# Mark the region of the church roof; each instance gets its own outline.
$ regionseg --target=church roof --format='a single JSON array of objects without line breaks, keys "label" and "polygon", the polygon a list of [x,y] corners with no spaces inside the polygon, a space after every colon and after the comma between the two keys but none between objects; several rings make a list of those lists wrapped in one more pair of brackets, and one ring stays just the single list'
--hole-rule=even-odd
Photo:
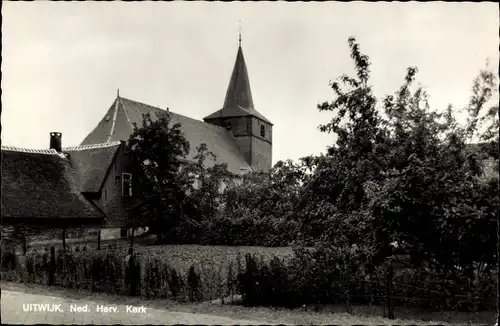
[{"label": "church roof", "polygon": [[75,172],[75,177],[77,180],[80,187],[80,191],[84,193],[96,193],[100,191],[103,184],[109,168],[112,164],[118,150],[120,148],[121,142],[117,141],[104,144],[78,146],[63,148],[62,151],[67,154],[71,165]]},{"label": "church roof", "polygon": [[[169,111],[172,124],[180,123],[185,138],[190,144],[190,151],[186,158],[193,161],[197,153],[197,147],[202,143],[206,143],[208,149],[216,155],[217,163],[228,163],[228,170],[234,173],[241,173],[241,167],[249,171],[252,169],[245,160],[236,143],[235,139],[229,131],[223,128],[175,113]],[[82,142],[81,145],[86,145],[117,141],[127,141],[133,130],[133,123],[137,123],[139,127],[142,123],[143,114],[150,113],[151,117],[153,121],[163,114],[167,114],[167,111],[142,103],[121,97],[117,97],[103,118],[94,129]],[[207,158],[207,167],[212,166],[215,162]]]},{"label": "church roof", "polygon": [[254,116],[270,124],[273,124],[255,109],[253,101],[247,69],[242,49],[240,44],[235,63],[227,90],[223,108],[204,118],[205,122],[207,120],[224,117]]},{"label": "church roof", "polygon": [[15,218],[19,219],[34,218],[52,219],[57,218],[79,218],[103,219],[105,214],[90,201],[80,192],[79,181],[75,178],[77,174],[66,157],[53,150],[36,150],[2,146],[1,151],[2,184],[1,209],[2,218]]}]

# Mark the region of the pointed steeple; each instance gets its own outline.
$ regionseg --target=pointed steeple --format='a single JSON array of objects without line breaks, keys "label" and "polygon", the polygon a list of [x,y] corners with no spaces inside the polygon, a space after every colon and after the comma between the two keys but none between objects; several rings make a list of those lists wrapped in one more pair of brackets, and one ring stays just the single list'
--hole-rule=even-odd
[{"label": "pointed steeple", "polygon": [[236,108],[240,107],[244,109],[253,109],[254,107],[253,100],[251,92],[249,79],[246,65],[241,45],[240,43],[238,50],[235,63],[229,84],[224,102],[223,109],[230,108]]},{"label": "pointed steeple", "polygon": [[239,44],[235,63],[233,69],[222,109],[215,112],[204,118],[204,121],[223,118],[242,116],[254,116],[272,125],[272,123],[256,110],[255,111],[250,85],[247,68],[241,45],[241,30],[239,36]]}]

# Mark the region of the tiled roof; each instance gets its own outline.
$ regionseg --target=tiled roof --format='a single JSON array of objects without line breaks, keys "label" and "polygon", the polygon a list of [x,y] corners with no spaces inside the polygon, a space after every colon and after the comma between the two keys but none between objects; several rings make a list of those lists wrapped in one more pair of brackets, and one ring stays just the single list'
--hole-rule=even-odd
[{"label": "tiled roof", "polygon": [[223,108],[204,118],[204,121],[216,118],[225,117],[254,116],[272,125],[272,123],[256,110],[255,110],[253,101],[247,69],[242,49],[240,44],[231,77],[226,94]]},{"label": "tiled roof", "polygon": [[31,150],[2,146],[1,155],[2,178],[1,191],[1,213],[3,218],[92,218],[101,219],[105,216],[97,207],[85,198],[80,191],[77,180],[75,180],[75,172],[71,166],[68,159],[54,151],[46,150]]},{"label": "tiled roof", "polygon": [[85,193],[87,192],[92,193],[99,192],[104,181],[108,170],[120,146],[120,141],[113,142],[94,145],[84,145],[80,146],[63,148],[62,151],[67,154],[72,167],[76,173],[75,177],[77,180],[80,187],[80,191]]},{"label": "tiled roof", "polygon": [[[234,173],[240,173],[240,168],[251,170],[251,168],[245,160],[238,147],[234,138],[230,132],[223,128],[178,114],[170,112],[172,124],[180,123],[184,136],[190,142],[190,151],[186,158],[192,161],[197,153],[196,148],[202,143],[206,143],[209,150],[216,155],[218,163],[227,163],[230,171]],[[142,122],[142,115],[149,112],[153,121],[163,114],[167,114],[167,111],[149,105],[120,97],[115,100],[115,101],[104,117],[97,126],[83,141],[82,145],[101,143],[108,141],[128,140],[129,137],[133,130],[132,124],[135,122],[140,126]],[[213,166],[214,162],[207,160],[207,167]],[[117,118],[113,122],[113,115]],[[118,111],[114,114],[115,107]],[[117,100],[119,105],[115,106]],[[111,134],[111,138],[107,137]],[[107,117],[110,117],[107,122]]]}]

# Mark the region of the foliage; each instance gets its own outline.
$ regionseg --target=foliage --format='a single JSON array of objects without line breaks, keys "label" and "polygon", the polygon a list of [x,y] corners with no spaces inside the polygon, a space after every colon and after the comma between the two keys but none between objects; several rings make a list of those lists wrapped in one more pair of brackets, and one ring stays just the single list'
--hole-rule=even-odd
[{"label": "foliage", "polygon": [[224,217],[217,217],[210,221],[202,221],[198,223],[194,223],[189,220],[181,221],[180,225],[169,232],[167,237],[167,243],[178,244],[224,245],[239,246],[285,247],[293,243],[300,228],[300,223],[293,220],[286,220],[282,218],[267,218],[259,219],[254,217],[255,215],[248,211],[240,212],[246,214],[241,218],[236,216],[232,219]]},{"label": "foliage", "polygon": [[[265,261],[249,254],[245,255],[246,269],[238,274],[239,289],[243,297],[243,303],[247,305],[283,306],[293,307],[317,303],[328,304],[343,303],[350,312],[352,304],[384,304],[387,298],[387,282],[386,278],[387,266],[380,266],[370,271],[363,268],[363,262],[366,258],[365,253],[357,248],[331,248],[327,244],[313,249],[298,248],[293,259],[286,261],[277,258]],[[472,311],[489,310],[494,307],[495,287],[497,281],[492,273],[478,274],[472,282],[464,272],[456,279],[450,279],[422,268],[397,270],[393,280],[392,302],[397,306],[412,306],[437,310],[453,310]]]},{"label": "foliage", "polygon": [[234,187],[228,188],[224,195],[226,204],[223,214],[228,217],[246,217],[247,211],[251,211],[255,217],[262,219],[267,218],[276,218],[289,219],[294,218],[294,210],[300,194],[301,188],[308,178],[311,169],[310,162],[311,158],[307,157],[300,160],[297,164],[291,160],[277,162],[269,172],[254,172],[244,175],[242,182]]},{"label": "foliage", "polygon": [[[470,104],[464,111],[470,113],[467,126],[461,126],[450,107],[444,114],[430,109],[424,89],[411,90],[418,69],[413,67],[408,69],[403,86],[393,95],[377,100],[369,83],[370,65],[368,56],[361,54],[359,46],[352,37],[349,42],[356,73],[354,77],[344,75],[331,84],[336,99],[318,105],[319,111],[331,111],[336,114],[329,122],[319,127],[321,131],[334,133],[337,137],[336,144],[328,148],[328,154],[320,159],[312,177],[305,187],[300,208],[304,221],[304,229],[327,230],[321,234],[332,246],[351,247],[354,243],[365,250],[374,266],[381,264],[391,253],[391,243],[396,242],[409,252],[414,263],[418,265],[425,261],[438,270],[454,274],[457,265],[471,270],[473,262],[482,262],[491,266],[494,260],[494,244],[496,240],[494,218],[498,213],[498,197],[492,194],[498,189],[498,183],[481,181],[482,157],[467,144],[478,131],[476,121],[497,125],[499,121],[492,121],[496,109],[489,109],[482,119],[477,118],[496,89],[496,79],[493,73],[483,70],[474,85]],[[486,134],[485,138],[491,139],[490,148],[498,147],[498,141]]]},{"label": "foliage", "polygon": [[186,166],[183,172],[192,175],[196,175],[198,180],[198,187],[194,187],[190,196],[197,205],[198,213],[182,220],[177,227],[171,229],[165,237],[169,243],[201,244],[216,245],[251,245],[274,246],[288,246],[295,240],[301,224],[294,214],[294,209],[299,198],[302,185],[307,179],[313,167],[309,157],[302,159],[298,165],[290,160],[286,162],[279,161],[270,172],[253,172],[245,175],[238,181],[234,175],[228,172],[226,164],[216,164],[207,168],[206,160],[210,158],[216,162],[216,156],[207,149],[205,144],[201,144],[198,148],[197,161]]},{"label": "foliage", "polygon": [[[218,268],[214,266],[194,267],[192,260],[189,268],[174,266],[160,256],[146,256],[138,255],[139,269],[138,278],[140,296],[155,298],[167,298],[182,301],[199,301],[220,298],[230,291],[228,284],[234,288],[234,282],[229,283],[224,280],[229,273],[225,265]],[[55,285],[67,288],[89,290],[93,292],[100,292],[124,295],[129,294],[125,276],[124,252],[119,250],[104,250],[100,251],[69,251],[56,253],[55,266]],[[31,252],[25,257],[26,265],[18,264],[2,266],[2,279],[7,280],[40,284],[48,284],[49,274],[51,269],[49,253],[45,252]],[[235,278],[233,269],[231,278]]]},{"label": "foliage", "polygon": [[209,151],[205,143],[201,143],[197,148],[197,154],[194,158],[195,161],[186,165],[183,170],[184,173],[195,178],[198,187],[194,187],[191,191],[191,197],[196,204],[198,209],[198,214],[190,217],[197,221],[204,220],[212,220],[217,214],[222,204],[222,192],[224,188],[230,186],[234,177],[232,173],[227,170],[227,163],[220,164],[216,163],[209,167],[207,159],[216,162],[216,155]]},{"label": "foliage", "polygon": [[161,238],[166,230],[178,224],[183,214],[184,205],[189,205],[188,191],[191,187],[193,180],[188,176],[179,172],[186,156],[189,152],[190,143],[184,138],[179,123],[172,124],[168,112],[164,115],[160,116],[157,120],[153,120],[149,114],[143,115],[143,124],[139,128],[135,123],[133,132],[128,141],[126,151],[130,160],[131,171],[135,171],[134,188],[141,198],[142,202],[138,209],[139,216],[135,224],[148,225],[152,233],[156,234]]}]

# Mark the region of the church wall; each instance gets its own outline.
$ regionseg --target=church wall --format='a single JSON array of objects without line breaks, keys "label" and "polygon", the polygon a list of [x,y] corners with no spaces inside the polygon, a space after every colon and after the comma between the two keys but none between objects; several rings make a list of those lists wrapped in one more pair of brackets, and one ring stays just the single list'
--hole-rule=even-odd
[{"label": "church wall", "polygon": [[[272,143],[272,126],[269,124],[261,120],[256,118],[252,118],[252,134],[253,136],[266,141]],[[264,125],[265,129],[265,137],[261,137],[261,125]]]},{"label": "church wall", "polygon": [[241,117],[237,118],[232,118],[227,121],[231,123],[231,132],[232,132],[234,136],[246,135],[250,135],[250,130],[248,122],[250,118],[246,117]]},{"label": "church wall", "polygon": [[252,154],[252,165],[255,169],[259,170],[264,171],[271,169],[272,165],[272,145],[268,142],[257,137],[253,137],[251,146]]},{"label": "church wall", "polygon": [[[272,125],[269,124],[261,120],[256,118],[252,118],[252,142],[251,147],[252,157],[252,161],[251,165],[255,168],[259,170],[269,170],[272,166]],[[261,126],[263,125],[265,129],[265,134],[263,138],[261,135]]]},{"label": "church wall", "polygon": [[216,119],[212,119],[207,122],[221,127],[226,128],[228,121],[231,126],[231,132],[236,136],[245,135],[249,135],[251,132],[251,117],[231,117],[233,118]]}]

